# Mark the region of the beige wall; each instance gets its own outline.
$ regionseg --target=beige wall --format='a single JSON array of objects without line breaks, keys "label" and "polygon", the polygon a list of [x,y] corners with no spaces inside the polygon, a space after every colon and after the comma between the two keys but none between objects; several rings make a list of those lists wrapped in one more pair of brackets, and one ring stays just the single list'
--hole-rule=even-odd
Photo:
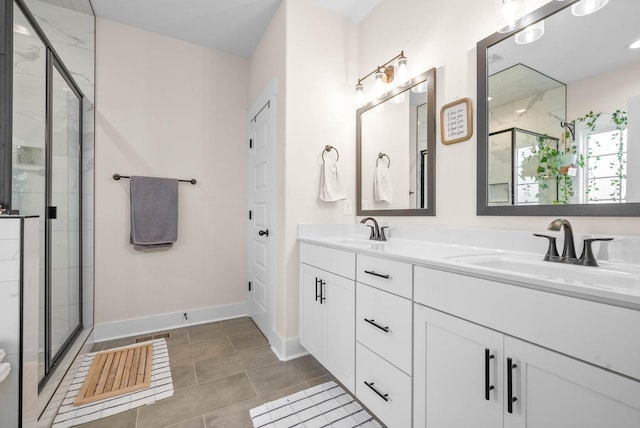
[{"label": "beige wall", "polygon": [[[437,112],[445,104],[461,97],[472,98],[474,115],[477,109],[476,96],[476,43],[494,32],[496,27],[494,0],[453,0],[449,1],[421,0],[384,0],[359,26],[359,74],[364,75],[376,66],[405,49],[413,76],[431,67],[437,67]],[[551,217],[498,217],[476,216],[476,135],[466,142],[446,146],[441,144],[438,127],[437,132],[436,208],[437,217],[413,218],[391,217],[383,219],[384,223],[401,223],[444,226],[530,230],[544,230]],[[571,217],[575,232],[583,233],[640,235],[640,218],[617,218]],[[536,0],[537,5],[544,4],[546,0]]]},{"label": "beige wall", "polygon": [[345,223],[354,221],[353,214],[344,216],[344,201],[324,202],[318,198],[322,150],[328,144],[335,146],[340,154],[339,165],[344,176],[347,198],[353,203],[355,196],[355,107],[354,86],[357,79],[357,25],[347,19],[327,11],[305,0],[287,0],[286,43],[286,70],[287,82],[286,115],[285,203],[284,208],[285,234],[283,241],[286,272],[286,280],[284,301],[280,301],[286,309],[284,324],[279,326],[279,331],[289,337],[298,337],[298,260],[297,227],[298,223]]},{"label": "beige wall", "polygon": [[[104,20],[97,19],[96,145],[96,251],[95,322],[99,323],[242,302],[246,301],[245,261],[246,167],[246,120],[248,100],[248,61],[240,58]],[[129,189],[127,180],[115,181],[110,177],[115,172],[126,175],[142,175],[198,179],[197,186],[180,182],[178,241],[171,250],[151,253],[135,251],[129,243]]]}]

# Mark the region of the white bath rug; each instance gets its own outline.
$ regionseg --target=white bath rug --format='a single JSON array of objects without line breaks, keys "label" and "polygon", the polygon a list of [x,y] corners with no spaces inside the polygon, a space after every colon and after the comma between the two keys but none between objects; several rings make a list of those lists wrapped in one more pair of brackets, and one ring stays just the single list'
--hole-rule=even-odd
[{"label": "white bath rug", "polygon": [[[53,428],[65,428],[99,419],[119,413],[144,405],[152,404],[159,400],[173,396],[173,386],[170,368],[168,351],[165,339],[152,340],[153,348],[151,383],[148,388],[123,395],[78,406],[73,404],[85,379],[97,352],[87,354],[72,383],[53,423]],[[130,346],[115,349],[122,349],[130,347],[140,346],[140,342]]]},{"label": "white bath rug", "polygon": [[373,428],[378,428],[382,427],[354,398],[334,382],[328,382],[265,404],[250,410],[250,415],[255,428],[290,428],[294,427],[307,428],[350,428],[354,427]]}]

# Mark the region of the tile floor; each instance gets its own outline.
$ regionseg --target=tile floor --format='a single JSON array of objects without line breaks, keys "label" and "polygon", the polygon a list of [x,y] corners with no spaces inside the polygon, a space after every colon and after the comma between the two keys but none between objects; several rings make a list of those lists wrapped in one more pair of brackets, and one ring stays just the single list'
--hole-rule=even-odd
[{"label": "tile floor", "polygon": [[[171,398],[79,426],[89,428],[252,428],[249,409],[321,383],[335,379],[310,355],[286,362],[280,362],[270,349],[267,341],[249,317],[172,330],[167,340],[175,394]],[[93,352],[135,343],[135,337],[94,344]]]}]

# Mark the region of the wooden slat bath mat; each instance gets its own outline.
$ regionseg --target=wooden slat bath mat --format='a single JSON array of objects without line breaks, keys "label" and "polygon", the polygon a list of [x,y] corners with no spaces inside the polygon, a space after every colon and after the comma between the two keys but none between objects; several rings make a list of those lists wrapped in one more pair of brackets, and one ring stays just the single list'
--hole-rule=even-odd
[{"label": "wooden slat bath mat", "polygon": [[153,344],[146,344],[140,346],[98,353],[95,357],[87,376],[74,403],[76,406],[109,398],[139,390],[149,387],[151,379]]}]

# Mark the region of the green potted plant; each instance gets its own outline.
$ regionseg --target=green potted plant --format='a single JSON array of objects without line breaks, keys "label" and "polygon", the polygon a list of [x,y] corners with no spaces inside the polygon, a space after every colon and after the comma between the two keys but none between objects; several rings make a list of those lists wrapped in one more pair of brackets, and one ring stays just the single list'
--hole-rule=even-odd
[{"label": "green potted plant", "polygon": [[540,136],[536,138],[536,146],[533,150],[530,155],[525,158],[523,162],[523,176],[532,172],[532,165],[536,165],[535,173],[535,177],[539,190],[538,197],[543,198],[546,190],[550,188],[550,183],[556,183],[558,190],[558,198],[553,200],[553,204],[568,204],[571,197],[575,194],[572,177],[575,176],[577,166],[584,167],[584,159],[582,155],[578,155],[576,145],[572,143],[570,139],[571,135],[568,130],[564,136],[563,141],[558,144],[556,139],[552,139],[547,136]]}]

